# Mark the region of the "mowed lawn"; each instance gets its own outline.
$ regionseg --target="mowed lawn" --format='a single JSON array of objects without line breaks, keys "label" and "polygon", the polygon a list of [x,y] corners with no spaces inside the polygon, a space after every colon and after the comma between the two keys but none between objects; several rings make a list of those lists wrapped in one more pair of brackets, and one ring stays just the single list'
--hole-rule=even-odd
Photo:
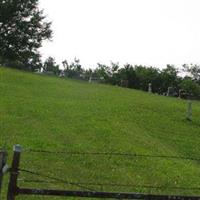
[{"label": "mowed lawn", "polygon": [[[35,74],[0,67],[0,146],[5,146],[9,154],[9,165],[12,157],[12,148],[14,144],[22,144],[23,150],[20,167],[26,169],[57,177],[70,182],[80,182],[85,186],[98,191],[140,192],[156,194],[167,194],[200,195],[200,161],[175,159],[142,157],[92,155],[72,155],[66,152],[114,152],[150,155],[162,155],[184,157],[200,158],[200,102],[193,101],[193,118],[191,122],[185,120],[187,101],[176,98],[165,97],[151,94],[146,92],[99,84],[90,84],[86,82]],[[33,188],[82,189],[76,186],[59,183],[45,183],[31,182],[30,180],[48,180],[43,178],[20,172],[19,182],[20,186]],[[28,149],[35,149],[51,151],[65,151],[65,154],[30,153]],[[26,197],[20,196],[16,199],[67,199],[63,198]],[[5,176],[3,192],[4,200],[9,175]],[[103,183],[105,186],[89,185],[83,183]],[[109,183],[130,186],[108,186]],[[151,188],[147,186],[155,186],[160,188]],[[174,190],[170,187],[179,187]]]}]

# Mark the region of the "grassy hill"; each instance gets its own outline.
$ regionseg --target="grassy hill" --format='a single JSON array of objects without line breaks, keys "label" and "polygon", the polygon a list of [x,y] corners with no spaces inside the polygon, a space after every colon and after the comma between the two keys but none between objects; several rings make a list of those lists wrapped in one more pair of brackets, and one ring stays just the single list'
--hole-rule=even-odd
[{"label": "grassy hill", "polygon": [[[24,150],[20,166],[27,169],[59,177],[65,180],[73,182],[114,183],[121,184],[153,186],[164,186],[159,189],[136,187],[88,186],[96,190],[135,192],[142,192],[162,194],[185,194],[200,195],[200,190],[173,190],[169,187],[181,187],[200,188],[200,162],[187,160],[142,157],[86,155],[54,154],[28,152],[28,149],[40,149],[52,151],[81,152],[118,152],[151,155],[163,155],[200,158],[200,102],[193,102],[193,122],[185,121],[187,101],[176,98],[163,97],[135,90],[97,84],[89,84],[85,82],[70,80],[18,71],[4,68],[0,68],[0,146],[5,146],[9,152],[9,160],[12,155],[12,145],[21,144]],[[20,186],[44,188],[75,189],[81,189],[75,186],[53,183],[34,183],[19,181]],[[21,172],[20,180],[25,179],[44,180],[41,178]],[[44,198],[20,196],[16,199],[44,199]],[[6,177],[4,187],[4,196],[8,177]],[[50,198],[45,199],[63,199],[61,198]]]}]

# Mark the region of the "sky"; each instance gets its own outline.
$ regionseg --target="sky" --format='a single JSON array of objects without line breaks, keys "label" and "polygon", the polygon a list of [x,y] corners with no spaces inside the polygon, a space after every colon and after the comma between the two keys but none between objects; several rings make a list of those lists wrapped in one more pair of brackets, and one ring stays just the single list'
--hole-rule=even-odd
[{"label": "sky", "polygon": [[92,68],[96,67],[97,63],[110,64],[111,61],[118,62],[121,66],[127,63],[134,64],[139,64],[163,68],[168,64],[173,64],[178,67],[185,63],[200,63],[200,0],[40,0],[40,8],[44,9],[44,12],[48,20],[52,21],[53,37],[51,42],[47,41],[43,42],[43,46],[40,50],[44,59],[49,56],[53,56],[59,64],[65,59],[70,63],[75,57],[79,58],[84,68]]}]

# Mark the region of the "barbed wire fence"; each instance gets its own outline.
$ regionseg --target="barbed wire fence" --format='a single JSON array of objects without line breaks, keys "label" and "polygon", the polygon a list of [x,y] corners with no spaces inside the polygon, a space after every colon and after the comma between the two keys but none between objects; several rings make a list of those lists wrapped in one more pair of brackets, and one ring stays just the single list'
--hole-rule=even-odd
[{"label": "barbed wire fence", "polygon": [[[45,173],[41,173],[40,171],[23,168],[19,167],[20,161],[20,155],[22,151],[20,146],[15,146],[13,158],[12,166],[10,170],[10,179],[8,191],[8,200],[14,200],[17,195],[46,195],[65,196],[84,197],[103,198],[126,199],[154,199],[156,200],[161,199],[165,199],[172,200],[170,199],[195,200],[200,200],[200,196],[192,196],[170,195],[163,195],[143,194],[133,193],[111,192],[101,192],[95,188],[98,186],[102,188],[107,186],[112,187],[121,187],[134,189],[138,188],[155,189],[160,190],[165,189],[183,191],[200,191],[200,187],[174,187],[159,186],[136,184],[126,184],[111,182],[113,183],[105,182],[91,182],[87,181],[83,182],[75,182],[64,179],[66,178],[61,178],[55,175],[51,176],[51,175]],[[49,155],[52,154],[57,156],[58,155],[66,156],[77,155],[101,156],[105,157],[109,156],[126,157],[130,158],[137,157],[165,159],[188,160],[194,162],[200,162],[200,158],[196,157],[173,156],[163,155],[153,155],[132,153],[120,152],[87,152],[65,151],[52,151],[41,149],[33,149],[25,148],[22,152],[29,152],[29,153]],[[18,188],[18,182],[25,183],[50,184],[57,184],[61,183],[65,185],[74,186],[82,190],[60,190],[40,189],[36,189]],[[18,178],[19,173],[25,173],[34,176],[34,178]]]},{"label": "barbed wire fence", "polygon": [[196,161],[200,162],[200,158],[194,157],[177,156],[159,155],[140,154],[134,153],[115,152],[87,152],[69,151],[53,151],[38,149],[25,149],[22,151],[27,152],[38,153],[51,154],[55,154],[72,155],[82,155],[99,156],[120,156],[125,157],[123,156],[132,157],[142,157],[157,158],[172,159],[187,160]]}]

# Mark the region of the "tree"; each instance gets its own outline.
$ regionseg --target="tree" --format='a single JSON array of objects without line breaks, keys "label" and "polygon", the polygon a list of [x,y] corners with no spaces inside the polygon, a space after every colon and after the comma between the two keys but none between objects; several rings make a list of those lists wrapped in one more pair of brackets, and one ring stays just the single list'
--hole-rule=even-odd
[{"label": "tree", "polygon": [[120,65],[119,67],[119,63],[117,63],[111,62],[111,67],[110,72],[111,70],[111,76],[109,82],[114,85],[119,85],[120,83],[119,73],[118,73]]},{"label": "tree", "polygon": [[184,89],[190,96],[194,96],[196,97],[200,96],[200,87],[197,83],[192,80],[190,79],[192,78],[186,77],[185,77],[180,84],[181,89]]},{"label": "tree", "polygon": [[85,80],[89,80],[92,75],[93,71],[90,67],[88,70],[87,68],[84,72],[85,78]]},{"label": "tree", "polygon": [[52,57],[48,57],[44,63],[43,70],[46,72],[53,72],[54,74],[58,74],[59,72],[59,65],[57,65],[54,58]]},{"label": "tree", "polygon": [[62,62],[64,69],[65,74],[66,76],[71,78],[74,77],[79,78],[77,77],[81,78],[80,77],[83,73],[84,71],[80,63],[80,60],[76,58],[74,58],[74,61],[70,64],[68,64],[67,60],[65,60]]},{"label": "tree", "polygon": [[156,92],[161,92],[159,91],[160,89],[160,71],[156,68],[152,67],[148,67],[139,65],[140,66],[135,66],[135,70],[137,82],[135,83],[135,87],[139,89],[141,89],[147,91],[149,83],[151,83],[153,87],[153,91]]},{"label": "tree", "polygon": [[[43,40],[50,39],[52,34],[50,27],[51,23],[45,21],[45,16],[43,15],[43,11],[38,8],[38,0],[0,0],[0,55],[3,64],[11,62],[18,62],[22,64],[24,68],[34,70],[35,66],[37,68],[42,66],[35,64],[39,62],[39,55],[38,48],[40,48]],[[33,64],[34,60],[37,62]]]},{"label": "tree", "polygon": [[62,66],[63,64],[64,70],[68,69],[67,70],[69,69],[69,65],[67,60],[63,60],[65,61],[62,61]]},{"label": "tree", "polygon": [[133,66],[129,64],[125,64],[123,68],[119,69],[118,72],[117,78],[119,81],[119,83],[118,84],[125,87],[136,88],[136,82],[137,82],[135,70]]},{"label": "tree", "polygon": [[79,59],[75,57],[74,60],[74,62],[72,62],[73,68],[74,66],[74,71],[76,72],[76,76],[80,76],[81,73],[82,75],[83,71],[82,67],[80,63],[80,59]]},{"label": "tree", "polygon": [[106,65],[98,63],[97,64],[97,68],[95,69],[93,74],[98,77],[100,78],[103,77],[106,83],[109,83],[109,80],[111,76],[110,67]]},{"label": "tree", "polygon": [[183,67],[183,71],[189,73],[192,79],[199,83],[200,85],[200,66],[196,64],[192,64],[188,65],[189,64],[184,64]]},{"label": "tree", "polygon": [[167,65],[167,67],[161,71],[161,75],[160,73],[161,79],[161,84],[162,92],[166,92],[169,86],[170,87],[177,88],[180,80],[179,79],[178,74],[178,70],[173,66],[175,65]]}]

